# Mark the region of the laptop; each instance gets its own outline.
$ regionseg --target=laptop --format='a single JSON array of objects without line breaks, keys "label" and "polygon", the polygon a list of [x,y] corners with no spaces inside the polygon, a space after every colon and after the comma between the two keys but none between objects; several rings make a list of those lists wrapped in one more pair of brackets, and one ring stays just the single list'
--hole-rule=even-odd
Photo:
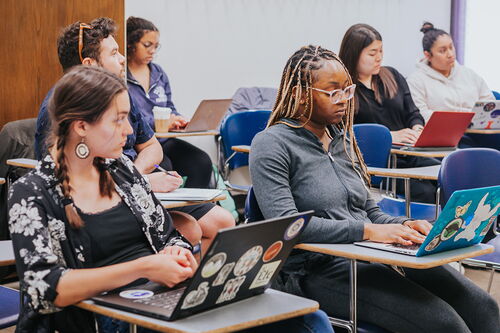
[{"label": "laptop", "polygon": [[213,308],[233,303],[262,293],[271,285],[299,238],[300,233],[304,230],[311,217],[313,211],[308,211],[303,213],[242,225],[232,228],[220,230],[207,252],[193,278],[174,288],[169,288],[152,282],[119,291],[111,292],[92,298],[95,303],[169,321],[185,317]]},{"label": "laptop", "polygon": [[233,99],[213,99],[211,100],[202,100],[192,117],[190,121],[185,128],[179,129],[169,130],[172,132],[202,132],[216,130],[220,127],[220,124],[226,113]]},{"label": "laptop", "polygon": [[442,150],[454,150],[465,132],[474,115],[474,112],[441,111],[434,111],[417,140],[414,144],[392,143],[395,148],[410,150],[419,150],[423,151],[427,150],[431,151]]},{"label": "laptop", "polygon": [[369,241],[357,242],[353,243],[356,245],[384,250],[418,257],[449,250],[467,247],[480,243],[500,213],[500,186],[489,187],[455,191],[450,198],[422,244],[407,245],[378,243]]},{"label": "laptop", "polygon": [[477,101],[472,110],[475,114],[472,120],[470,128],[475,129],[500,129],[500,101]]}]

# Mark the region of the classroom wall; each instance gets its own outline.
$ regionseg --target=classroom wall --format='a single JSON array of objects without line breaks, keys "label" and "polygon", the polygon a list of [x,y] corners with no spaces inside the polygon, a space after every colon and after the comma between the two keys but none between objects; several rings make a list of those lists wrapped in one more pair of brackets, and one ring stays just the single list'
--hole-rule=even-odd
[{"label": "classroom wall", "polygon": [[429,20],[439,27],[450,30],[450,0],[229,0],[126,0],[125,17],[132,15],[152,20],[160,30],[162,47],[155,61],[165,69],[171,81],[174,101],[180,112],[189,117],[202,99],[231,97],[237,88],[244,86],[277,86],[285,63],[288,57],[301,46],[309,43],[318,44],[338,52],[344,32],[353,24],[362,22],[370,24],[380,31],[384,40],[385,56],[384,63],[395,67],[405,75],[410,74],[416,61],[421,55],[421,34],[419,30],[424,20]]},{"label": "classroom wall", "polygon": [[[39,106],[47,92],[63,74],[57,57],[56,40],[61,28],[78,20],[87,22],[97,17],[106,16],[113,18],[120,27],[124,27],[124,2],[112,0],[0,0],[0,19],[0,53],[1,57],[0,66],[0,72],[2,79],[0,83],[0,128],[7,122],[20,119],[37,117]],[[124,29],[119,29],[118,44],[123,45]]]}]

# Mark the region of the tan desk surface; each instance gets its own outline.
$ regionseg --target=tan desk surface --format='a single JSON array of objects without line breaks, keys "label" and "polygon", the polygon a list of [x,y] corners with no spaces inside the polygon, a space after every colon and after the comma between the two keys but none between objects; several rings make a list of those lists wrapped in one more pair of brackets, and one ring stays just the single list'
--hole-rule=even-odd
[{"label": "tan desk surface", "polygon": [[399,266],[420,269],[425,269],[443,265],[447,263],[461,260],[493,252],[495,247],[485,244],[478,244],[473,246],[434,254],[422,257],[417,257],[380,250],[368,248],[351,244],[300,244],[295,247],[300,249],[353,259]]},{"label": "tan desk surface", "polygon": [[236,152],[247,153],[249,153],[251,148],[250,147],[249,145],[235,145],[237,146],[232,146],[231,149]]},{"label": "tan desk surface", "polygon": [[478,134],[500,134],[500,129],[467,129],[465,132],[465,133]]},{"label": "tan desk surface", "polygon": [[213,130],[214,131],[209,131],[189,132],[170,132],[160,133],[156,132],[155,135],[158,138],[174,138],[178,137],[199,136],[215,136],[219,134],[219,131]]},{"label": "tan desk surface", "polygon": [[278,321],[314,312],[319,308],[319,304],[315,301],[274,290],[268,289],[265,293],[234,303],[171,322],[144,316],[104,306],[98,305],[91,301],[80,302],[75,306],[94,312],[122,320],[134,324],[163,332],[182,333],[212,333],[231,332]]},{"label": "tan desk surface", "polygon": [[440,165],[436,165],[434,166],[423,167],[409,168],[382,168],[368,167],[368,171],[370,175],[388,177],[399,178],[422,179],[437,180],[440,167]]},{"label": "tan desk surface", "polygon": [[436,151],[417,151],[401,149],[391,149],[391,154],[396,155],[416,156],[425,157],[443,158],[451,153],[456,150]]},{"label": "tan desk surface", "polygon": [[14,253],[11,240],[3,240],[1,241],[0,242],[0,266],[6,266],[13,265],[15,264],[15,260]]},{"label": "tan desk surface", "polygon": [[38,162],[38,160],[25,158],[17,158],[15,159],[8,159],[6,162],[7,165],[15,166],[19,167],[30,168],[35,168]]},{"label": "tan desk surface", "polygon": [[0,184],[4,184],[5,183],[5,179],[4,178],[0,178]]},{"label": "tan desk surface", "polygon": [[164,208],[168,209],[182,207],[200,204],[214,202],[220,201],[226,199],[226,195],[222,194],[210,200],[189,201],[180,201],[168,200],[170,201],[165,200],[161,201],[162,204]]}]

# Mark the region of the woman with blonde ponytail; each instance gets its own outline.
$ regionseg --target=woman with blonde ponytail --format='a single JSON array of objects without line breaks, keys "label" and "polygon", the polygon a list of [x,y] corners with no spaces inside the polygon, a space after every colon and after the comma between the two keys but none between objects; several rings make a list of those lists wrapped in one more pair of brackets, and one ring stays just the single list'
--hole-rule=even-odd
[{"label": "woman with blonde ponytail", "polygon": [[[428,221],[389,216],[382,213],[367,189],[369,180],[362,157],[354,139],[352,129],[354,109],[353,97],[356,89],[347,69],[337,55],[321,47],[309,45],[295,52],[285,66],[275,105],[267,129],[257,135],[252,142],[250,158],[250,172],[257,201],[265,218],[272,218],[309,210],[316,212],[298,242],[319,243],[349,243],[365,240],[406,245],[422,243],[431,226]],[[360,321],[372,323],[392,332],[406,333],[427,332],[496,332],[500,324],[498,304],[485,292],[447,265],[427,270],[395,269],[385,265],[359,262],[357,266],[358,274],[357,314]],[[273,287],[317,300],[324,311],[331,316],[349,318],[349,261],[344,258],[303,251],[298,251],[290,256],[280,273],[280,278]]]}]

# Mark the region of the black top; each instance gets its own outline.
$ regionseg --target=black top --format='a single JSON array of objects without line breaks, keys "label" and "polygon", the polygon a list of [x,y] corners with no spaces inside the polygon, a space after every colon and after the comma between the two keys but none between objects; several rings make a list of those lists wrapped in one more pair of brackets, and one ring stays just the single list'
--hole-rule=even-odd
[{"label": "black top", "polygon": [[413,101],[405,78],[395,69],[391,67],[385,67],[393,74],[398,87],[397,93],[394,98],[390,99],[386,98],[382,83],[378,80],[375,81],[382,96],[382,103],[380,104],[376,101],[374,91],[363,84],[359,82],[356,88],[356,96],[359,106],[354,118],[354,123],[376,123],[381,124],[387,127],[392,131],[396,131],[405,128],[411,128],[416,124],[424,125],[425,121]]},{"label": "black top", "polygon": [[90,241],[90,252],[91,262],[93,267],[101,267],[133,260],[154,253],[139,225],[137,219],[122,200],[118,205],[102,212],[95,214],[88,214],[78,211],[85,223],[83,230],[88,234]]}]

